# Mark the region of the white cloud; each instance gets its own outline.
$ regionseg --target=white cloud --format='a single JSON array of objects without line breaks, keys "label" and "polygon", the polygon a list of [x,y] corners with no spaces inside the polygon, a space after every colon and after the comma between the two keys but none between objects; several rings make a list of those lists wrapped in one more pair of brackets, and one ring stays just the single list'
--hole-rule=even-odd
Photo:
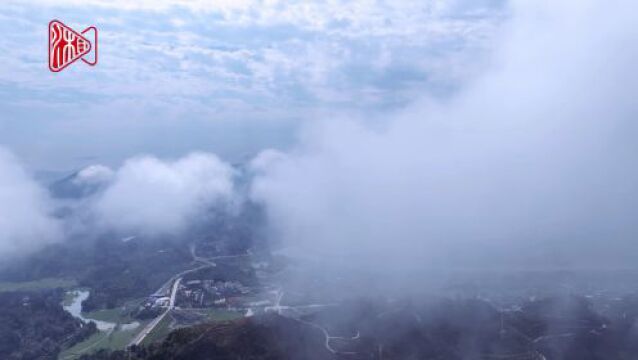
[{"label": "white cloud", "polygon": [[[412,31],[417,27],[431,26],[435,23],[423,23],[424,18],[437,18],[453,15],[475,14],[495,7],[488,1],[460,0],[407,0],[394,2],[372,1],[350,1],[346,0],[328,1],[311,1],[293,2],[276,0],[272,1],[252,0],[149,0],[128,1],[124,0],[38,0],[33,2],[41,6],[72,7],[78,8],[89,7],[104,8],[122,11],[149,11],[163,13],[178,9],[185,9],[196,14],[220,14],[224,22],[245,25],[260,25],[287,24],[310,29],[339,31],[345,29],[351,29],[358,33],[367,33],[371,31],[387,33],[388,31],[404,33]],[[340,26],[334,27],[337,22]]]},{"label": "white cloud", "polygon": [[113,170],[106,166],[97,164],[88,166],[79,171],[76,176],[72,179],[73,183],[77,185],[100,185],[108,183],[113,178],[114,174]]},{"label": "white cloud", "polygon": [[262,173],[271,169],[274,164],[281,162],[286,160],[287,156],[286,154],[278,150],[272,149],[267,149],[260,152],[256,157],[251,160],[249,164],[249,168],[252,172],[257,174]]},{"label": "white cloud", "polygon": [[93,208],[98,220],[106,227],[124,231],[140,232],[154,235],[161,234],[173,234],[185,230],[187,226],[193,224],[214,207],[228,205],[233,199],[233,182],[234,170],[214,155],[203,153],[194,153],[174,161],[164,161],[154,157],[146,156],[129,159],[122,167],[116,170],[111,183],[95,200]]},{"label": "white cloud", "polygon": [[[397,53],[412,49],[436,48],[435,55],[416,58],[401,58],[385,64],[388,69],[400,62],[425,72],[438,64],[437,56],[455,50],[442,48],[450,43],[461,43],[472,38],[473,47],[480,47],[481,39],[489,37],[500,14],[497,8],[488,15],[466,19],[467,9],[452,13],[436,1],[430,2],[414,1],[385,4],[381,2],[304,2],[300,3],[247,1],[243,2],[171,1],[98,1],[41,1],[32,3],[16,2],[8,9],[6,28],[21,27],[30,31],[11,33],[0,41],[6,70],[0,73],[0,79],[15,80],[13,70],[20,69],[20,85],[48,92],[64,87],[84,93],[126,97],[183,97],[192,98],[213,92],[232,91],[245,98],[265,96],[258,91],[264,80],[273,77],[269,89],[279,90],[276,99],[290,86],[298,86],[312,93],[325,88],[340,91],[330,79],[359,64],[367,66],[384,56],[382,49],[390,49]],[[90,70],[98,76],[84,77],[58,75],[54,84],[41,75],[39,66],[37,33],[49,19],[19,16],[33,6],[46,6],[65,11],[70,25],[85,26],[101,19],[103,51],[100,66]],[[176,6],[187,9],[176,26],[172,12],[163,12]],[[92,9],[98,14],[105,12],[109,17],[82,18],[85,9]],[[254,74],[241,74],[235,70],[238,65],[254,70]],[[349,53],[357,47],[366,52],[355,58]],[[462,72],[466,64],[447,71]],[[140,25],[140,18],[156,26]],[[221,19],[212,13],[225,14]],[[111,14],[112,9],[117,10],[117,17]],[[284,34],[277,26],[285,26]],[[317,100],[329,101],[333,98],[321,98]]]},{"label": "white cloud", "polygon": [[618,265],[633,264],[638,232],[638,173],[636,166],[638,128],[635,121],[638,111],[635,96],[638,91],[638,31],[631,16],[637,8],[631,1],[544,1],[516,3],[514,19],[504,27],[507,35],[494,60],[491,71],[452,99],[441,103],[428,98],[396,116],[371,124],[338,120],[311,126],[299,147],[284,160],[272,163],[253,184],[253,197],[264,204],[280,239],[327,264],[364,264],[379,270],[409,267],[536,266]]},{"label": "white cloud", "polygon": [[[165,143],[161,137],[167,134],[179,149],[172,156],[195,148],[226,155],[242,141],[235,133],[224,137],[224,149],[212,148],[206,137],[194,138],[189,134],[211,131],[210,123],[246,121],[252,129],[270,121],[279,127],[283,121],[290,128],[317,114],[340,111],[368,113],[381,109],[395,109],[425,92],[445,96],[477,72],[503,17],[501,5],[488,6],[491,1],[317,1],[313,2],[257,1],[192,1],[25,1],[9,0],[0,10],[0,31],[5,34],[0,41],[0,105],[9,116],[0,120],[0,126],[6,123],[17,132],[32,134],[33,118],[42,119],[42,131],[50,134],[40,148],[33,148],[28,140],[11,136],[2,140],[16,150],[39,160],[38,168],[60,158],[107,153],[130,154],[140,149],[131,143],[144,136],[145,152],[160,153]],[[75,28],[96,25],[100,32],[100,59],[98,66],[90,67],[80,62],[57,74],[48,72],[42,47],[51,14],[58,14],[65,23]],[[158,130],[165,123],[194,129],[186,132]],[[272,140],[262,146],[277,147],[285,145]],[[89,140],[100,137],[107,140],[97,142]],[[121,161],[126,157],[119,154],[115,161]],[[130,134],[132,141],[121,140]]]},{"label": "white cloud", "polygon": [[50,215],[52,207],[46,191],[39,186],[30,176],[15,157],[0,146],[0,262],[7,257],[21,254],[32,251],[45,244],[59,240],[61,234],[58,222]]}]

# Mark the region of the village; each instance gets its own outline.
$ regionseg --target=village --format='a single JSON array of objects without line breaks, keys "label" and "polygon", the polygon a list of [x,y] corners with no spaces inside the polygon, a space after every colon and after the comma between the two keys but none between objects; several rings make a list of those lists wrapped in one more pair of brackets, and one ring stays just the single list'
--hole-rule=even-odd
[{"label": "village", "polygon": [[[240,297],[251,293],[251,289],[243,285],[238,281],[224,281],[209,279],[195,279],[193,280],[181,281],[177,288],[175,307],[184,309],[193,308],[204,308],[237,306],[240,302]],[[145,308],[165,308],[170,305],[170,296],[161,296],[151,295],[143,305]]]}]

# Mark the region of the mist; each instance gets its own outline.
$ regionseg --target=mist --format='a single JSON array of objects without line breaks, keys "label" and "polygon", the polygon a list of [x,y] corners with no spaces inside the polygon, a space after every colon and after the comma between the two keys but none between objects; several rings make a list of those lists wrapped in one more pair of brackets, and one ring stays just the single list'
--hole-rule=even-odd
[{"label": "mist", "polygon": [[305,128],[295,149],[284,156],[261,155],[257,158],[258,170],[252,189],[253,200],[264,205],[271,227],[271,236],[299,256],[312,259],[329,268],[345,263],[377,271],[422,268],[588,268],[632,266],[637,252],[638,216],[637,124],[638,34],[633,15],[637,6],[630,1],[557,1],[520,2],[511,4],[511,19],[502,26],[500,43],[492,52],[487,71],[453,98],[444,102],[426,98],[372,126],[364,120],[324,119]]},{"label": "mist", "polygon": [[61,237],[61,230],[60,223],[51,215],[54,209],[53,204],[46,191],[37,183],[30,176],[16,157],[0,146],[0,260],[13,256],[20,255],[38,248],[43,245],[59,241]]},{"label": "mist", "polygon": [[[635,20],[638,6],[629,0],[528,0],[499,1],[439,0],[420,2],[294,5],[275,2],[247,3],[236,9],[193,9],[168,1],[159,19],[151,9],[117,10],[82,5],[70,25],[94,13],[106,50],[120,44],[127,57],[105,56],[99,65],[64,71],[70,82],[54,86],[30,80],[4,86],[5,94],[19,93],[7,103],[33,121],[24,129],[11,125],[22,161],[0,146],[0,296],[0,358],[157,359],[161,358],[344,359],[627,359],[638,355],[638,294],[636,290],[638,243],[638,27]],[[266,138],[279,139],[282,126],[265,123],[255,127],[250,117],[294,123],[301,128],[295,143],[261,149]],[[188,152],[220,147],[201,128],[224,128],[217,135],[243,149],[240,164],[208,152]],[[61,162],[91,166],[61,171],[48,164],[33,177],[24,166],[49,150]],[[45,141],[24,152],[30,126],[68,145],[81,133],[82,142],[58,151]],[[120,135],[116,144],[91,135],[90,127]],[[29,13],[27,9],[14,4],[5,19]],[[6,25],[24,32],[35,19]],[[64,48],[85,50],[74,36]],[[125,127],[109,121],[126,112]],[[52,134],[37,119],[50,116]],[[79,151],[78,157],[66,160],[60,154]],[[155,154],[135,153],[154,147]],[[29,56],[13,56],[19,64]]]},{"label": "mist", "polygon": [[201,152],[195,152],[176,159],[162,159],[149,155],[140,155],[129,158],[120,166],[114,169],[100,164],[90,165],[68,176],[50,184],[41,183],[25,169],[21,161],[9,151],[0,147],[0,259],[16,255],[20,257],[31,254],[54,242],[62,242],[74,238],[88,240],[106,235],[110,237],[143,235],[150,239],[167,237],[179,240],[192,228],[209,222],[221,214],[233,214],[239,209],[240,201],[234,182],[237,170],[214,154]]},{"label": "mist", "polygon": [[[636,254],[638,176],[635,165],[638,106],[633,99],[637,85],[638,36],[629,9],[636,7],[626,0],[603,4],[595,1],[541,2],[514,2],[509,9],[510,20],[500,26],[499,44],[491,51],[484,74],[469,83],[450,99],[423,97],[405,109],[381,119],[351,119],[341,117],[308,122],[293,150],[286,153],[266,148],[247,167],[252,174],[251,199],[266,208],[271,240],[300,254],[329,263],[347,263],[368,266],[381,263],[390,268],[507,267],[600,267],[629,265]],[[151,155],[129,158],[116,170],[98,164],[79,171],[72,181],[75,186],[89,189],[71,222],[80,222],[84,231],[103,230],[154,235],[178,235],[218,206],[224,210],[237,206],[236,169],[210,153],[194,153],[178,159],[159,159]],[[14,157],[4,151],[2,161],[5,199],[2,203],[2,251],[33,248],[59,236],[60,221],[49,216],[53,205],[45,191],[28,176]],[[13,183],[21,191],[9,191]]]},{"label": "mist", "polygon": [[[112,177],[101,192],[94,196],[89,203],[89,209],[99,227],[124,232],[140,233],[153,236],[160,235],[178,235],[216,208],[228,211],[233,206],[234,196],[233,176],[235,170],[212,153],[193,153],[175,160],[161,160],[152,156],[140,156],[129,159],[119,168],[113,172]],[[108,171],[99,171],[98,176],[103,178]]]}]

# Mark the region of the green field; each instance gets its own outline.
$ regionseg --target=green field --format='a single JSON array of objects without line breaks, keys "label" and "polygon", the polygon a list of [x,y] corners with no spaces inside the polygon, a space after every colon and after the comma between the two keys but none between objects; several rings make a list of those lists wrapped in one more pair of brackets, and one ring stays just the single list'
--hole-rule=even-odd
[{"label": "green field", "polygon": [[226,321],[238,319],[244,317],[243,313],[234,311],[230,311],[222,309],[205,309],[201,312],[205,314],[209,320],[214,321]]},{"label": "green field", "polygon": [[77,344],[72,347],[61,352],[58,359],[63,360],[70,360],[79,358],[81,355],[88,354],[100,349],[117,350],[123,350],[133,338],[147,323],[143,322],[136,328],[132,330],[118,330],[116,329],[110,332],[99,332],[82,342]]},{"label": "green field", "polygon": [[33,281],[23,282],[0,282],[0,292],[13,291],[24,291],[35,290],[48,289],[61,288],[68,289],[77,286],[77,281],[70,279],[48,278]]},{"label": "green field", "polygon": [[167,314],[153,330],[153,331],[146,336],[146,338],[142,341],[141,345],[145,346],[157,341],[164,339],[171,331],[170,324],[174,321],[170,314]]},{"label": "green field", "polygon": [[130,321],[129,315],[122,316],[122,308],[115,308],[113,309],[109,309],[97,310],[92,312],[86,313],[81,313],[85,318],[114,323],[126,323]]},{"label": "green field", "polygon": [[104,332],[98,332],[87,339],[77,344],[72,347],[61,352],[58,357],[59,360],[65,360],[76,359],[80,357],[81,355],[86,354],[101,348],[107,348],[107,341],[109,334]]},{"label": "green field", "polygon": [[144,325],[139,325],[141,326],[133,330],[125,331],[116,331],[112,333],[108,341],[109,349],[116,350],[121,350],[126,348],[126,347],[137,333],[139,331],[143,328]]}]

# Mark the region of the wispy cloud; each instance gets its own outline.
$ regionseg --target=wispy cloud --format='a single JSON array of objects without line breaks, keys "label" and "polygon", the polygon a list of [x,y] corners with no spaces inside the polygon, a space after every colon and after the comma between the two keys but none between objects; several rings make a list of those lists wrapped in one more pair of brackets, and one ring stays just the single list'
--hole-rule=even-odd
[{"label": "wispy cloud", "polygon": [[38,248],[44,244],[60,240],[61,236],[61,225],[52,215],[53,205],[46,191],[37,184],[26,171],[18,159],[8,151],[0,147],[0,258],[2,262],[9,256],[19,255]]},{"label": "wispy cloud", "polygon": [[[492,1],[456,1],[358,2],[325,1],[311,2],[249,1],[65,1],[6,2],[0,8],[0,30],[5,34],[0,41],[0,93],[0,107],[10,109],[13,121],[23,121],[38,112],[55,114],[62,106],[66,119],[76,118],[70,131],[82,121],[83,115],[111,108],[99,121],[117,122],[129,131],[128,113],[136,113],[136,123],[151,124],[175,113],[181,122],[239,119],[293,119],[327,111],[365,111],[370,108],[397,108],[422,93],[446,94],[481,67],[477,55],[487,50],[505,10],[501,3]],[[46,24],[53,18],[58,18],[77,28],[95,24],[100,28],[100,64],[91,70],[79,63],[58,74],[50,74],[46,67]],[[115,106],[128,102],[147,110]]]}]

